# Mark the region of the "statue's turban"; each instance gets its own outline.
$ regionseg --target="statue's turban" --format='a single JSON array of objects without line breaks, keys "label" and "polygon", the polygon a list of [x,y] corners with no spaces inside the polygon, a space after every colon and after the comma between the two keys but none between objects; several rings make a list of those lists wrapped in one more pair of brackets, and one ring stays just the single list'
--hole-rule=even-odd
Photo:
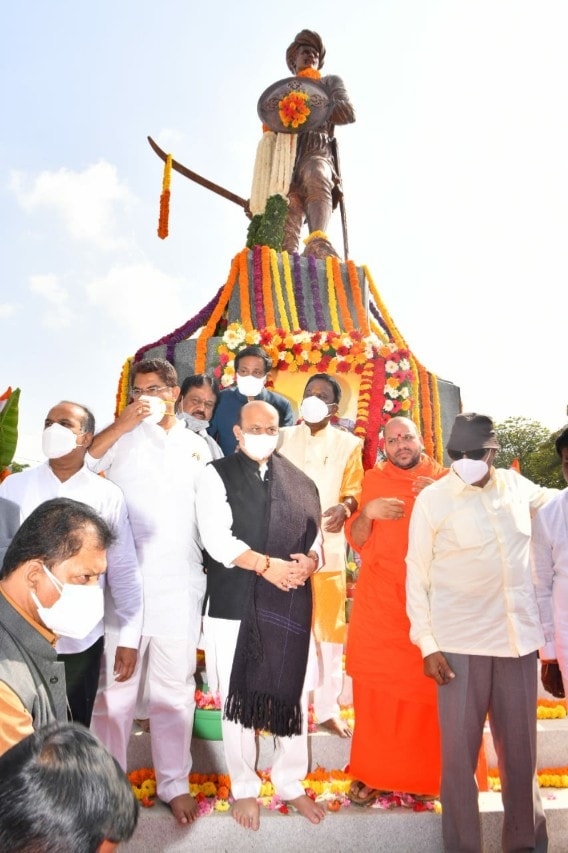
[{"label": "statue's turban", "polygon": [[307,45],[313,48],[318,52],[319,58],[318,69],[323,66],[326,51],[321,38],[318,33],[305,29],[298,33],[295,38],[286,51],[286,60],[288,67],[293,74],[295,73],[295,66],[296,54],[301,46]]}]

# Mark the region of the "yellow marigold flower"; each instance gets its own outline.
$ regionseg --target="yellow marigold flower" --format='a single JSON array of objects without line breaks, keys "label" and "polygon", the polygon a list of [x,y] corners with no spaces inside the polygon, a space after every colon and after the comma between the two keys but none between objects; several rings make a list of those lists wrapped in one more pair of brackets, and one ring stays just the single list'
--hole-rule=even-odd
[{"label": "yellow marigold flower", "polygon": [[294,373],[298,371],[298,365],[292,360],[289,365],[288,370],[289,372]]},{"label": "yellow marigold flower", "polygon": [[287,349],[291,349],[294,344],[295,343],[294,338],[291,334],[287,334],[289,335],[286,335],[283,341],[283,346]]},{"label": "yellow marigold flower", "polygon": [[151,779],[146,779],[142,784],[140,788],[142,795],[150,797],[155,796],[156,792],[156,784],[155,780]]},{"label": "yellow marigold flower", "polygon": [[216,786],[214,782],[205,782],[201,787],[202,793],[207,797],[211,797],[216,795],[217,791]]},{"label": "yellow marigold flower", "polygon": [[410,400],[406,399],[401,402],[401,410],[404,411],[410,411],[412,404]]},{"label": "yellow marigold flower", "polygon": [[228,811],[230,808],[230,803],[226,800],[217,800],[214,805],[214,809],[217,811],[222,812]]},{"label": "yellow marigold flower", "polygon": [[264,781],[261,786],[260,793],[261,797],[272,797],[274,794],[274,789],[273,784],[269,781]]},{"label": "yellow marigold flower", "polygon": [[391,376],[386,381],[385,385],[386,385],[393,388],[398,388],[399,384],[399,380],[395,377]]},{"label": "yellow marigold flower", "polygon": [[308,355],[308,359],[312,364],[316,364],[321,360],[321,356],[320,352],[316,350],[312,350]]}]

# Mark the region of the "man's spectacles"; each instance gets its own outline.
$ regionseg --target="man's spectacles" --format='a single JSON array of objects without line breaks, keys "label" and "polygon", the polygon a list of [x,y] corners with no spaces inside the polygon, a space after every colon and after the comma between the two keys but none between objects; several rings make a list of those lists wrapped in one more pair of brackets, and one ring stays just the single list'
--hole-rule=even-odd
[{"label": "man's spectacles", "polygon": [[201,406],[205,409],[213,410],[215,406],[215,402],[204,401],[200,399],[196,398],[187,397],[183,399],[184,404],[188,403],[192,406]]},{"label": "man's spectacles", "polygon": [[483,460],[491,450],[488,448],[483,448],[467,451],[463,451],[448,450],[448,455],[452,460],[456,461],[464,457],[477,461]]},{"label": "man's spectacles", "polygon": [[131,396],[136,399],[142,395],[147,395],[154,396],[172,386],[151,386],[145,389],[141,389],[134,386],[131,390]]}]

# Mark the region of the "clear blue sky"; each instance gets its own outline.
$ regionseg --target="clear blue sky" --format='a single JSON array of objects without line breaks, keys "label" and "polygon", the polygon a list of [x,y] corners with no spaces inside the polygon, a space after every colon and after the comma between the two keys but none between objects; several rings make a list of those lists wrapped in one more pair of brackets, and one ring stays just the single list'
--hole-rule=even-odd
[{"label": "clear blue sky", "polygon": [[[169,239],[161,241],[155,236],[162,167],[145,140],[148,133],[188,166],[247,198],[260,126],[255,107],[261,91],[288,74],[283,54],[296,32],[305,27],[320,31],[327,48],[325,71],[342,75],[357,111],[357,124],[338,129],[352,259],[368,266],[395,321],[416,356],[432,371],[461,386],[464,409],[486,411],[499,420],[515,415],[531,417],[554,429],[565,423],[568,394],[563,316],[568,268],[568,113],[566,106],[568,4],[562,0],[361,0],[320,2],[195,4],[186,0],[96,0],[20,0],[5,9],[0,45],[3,116],[0,150],[2,384],[22,387],[19,459],[40,459],[39,438],[47,408],[64,397],[91,406],[101,427],[111,420],[119,370],[126,357],[193,316],[226,280],[232,257],[244,246],[247,220],[237,207],[174,175]],[[340,244],[338,220],[329,231]]]}]

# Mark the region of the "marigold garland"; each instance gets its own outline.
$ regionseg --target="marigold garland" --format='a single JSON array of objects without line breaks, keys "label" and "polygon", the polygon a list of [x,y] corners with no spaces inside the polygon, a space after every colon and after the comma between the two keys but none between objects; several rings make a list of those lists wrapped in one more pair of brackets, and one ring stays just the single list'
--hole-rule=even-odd
[{"label": "marigold garland", "polygon": [[346,294],[342,279],[339,259],[336,257],[330,257],[329,259],[336,294],[341,314],[342,328],[349,332],[353,329],[353,322],[349,308]]},{"label": "marigold garland", "polygon": [[362,330],[365,335],[369,333],[369,326],[367,314],[363,302],[356,264],[351,260],[347,260],[346,265],[353,301],[357,317],[358,327]]},{"label": "marigold garland", "polygon": [[419,362],[418,364],[420,399],[420,406],[422,421],[422,437],[426,454],[432,457],[434,456],[433,429],[433,425],[431,396],[429,376],[425,368]]},{"label": "marigold garland", "polygon": [[130,380],[130,372],[133,359],[134,358],[130,357],[125,361],[121,371],[116,398],[116,403],[114,415],[116,419],[129,402]]},{"label": "marigold garland", "polygon": [[331,257],[326,257],[326,267],[327,285],[329,309],[332,330],[336,332],[340,331],[339,319],[338,315],[336,295],[335,293],[333,276],[332,259]]},{"label": "marigold garland", "polygon": [[441,413],[441,406],[437,376],[432,373],[432,398],[433,420],[434,457],[440,463],[442,463],[444,454],[443,435]]},{"label": "marigold garland", "polygon": [[311,68],[306,68],[297,72],[296,76],[301,77],[309,78],[310,79],[317,80],[321,79],[321,74],[318,70]]},{"label": "marigold garland", "polygon": [[168,235],[169,231],[169,214],[170,192],[172,165],[172,155],[168,154],[164,165],[164,169],[162,187],[162,192],[160,198],[160,206],[158,230],[158,235],[161,239],[165,239]]},{"label": "marigold garland", "polygon": [[280,120],[284,127],[289,128],[297,129],[306,122],[311,112],[308,93],[297,90],[292,90],[278,102],[278,108]]},{"label": "marigold garland", "polygon": [[363,267],[370,288],[370,292],[388,328],[390,335],[400,348],[407,348],[407,344],[395,324],[381,298],[367,266]]},{"label": "marigold garland", "polygon": [[253,328],[250,304],[250,295],[248,269],[248,253],[242,251],[239,256],[239,293],[243,324],[246,329]]},{"label": "marigold garland", "polygon": [[207,359],[207,345],[209,340],[212,336],[223,313],[228,303],[235,284],[239,267],[239,261],[242,256],[247,254],[248,250],[245,249],[233,259],[228,279],[220,294],[217,304],[199,338],[196,345],[195,373],[201,373],[205,372]]}]

